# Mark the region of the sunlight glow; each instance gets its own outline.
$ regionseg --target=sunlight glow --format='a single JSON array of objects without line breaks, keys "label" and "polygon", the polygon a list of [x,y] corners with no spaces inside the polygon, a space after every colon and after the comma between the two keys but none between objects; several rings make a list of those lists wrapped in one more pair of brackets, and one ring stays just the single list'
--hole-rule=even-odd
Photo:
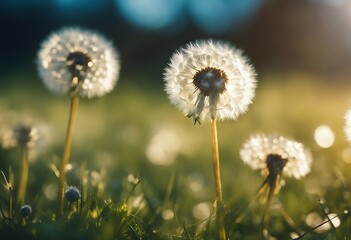
[{"label": "sunlight glow", "polygon": [[187,179],[188,185],[191,191],[197,194],[203,190],[204,188],[204,177],[203,179],[202,175],[195,173],[191,174],[187,177]]},{"label": "sunlight glow", "polygon": [[192,212],[194,217],[198,219],[203,220],[209,218],[211,214],[212,204],[209,202],[203,202],[194,206]]},{"label": "sunlight glow", "polygon": [[43,192],[46,198],[50,200],[55,200],[57,196],[57,185],[55,184],[48,184],[44,186],[43,187]]},{"label": "sunlight glow", "polygon": [[331,147],[334,143],[335,138],[334,133],[331,128],[327,125],[321,125],[315,129],[314,136],[314,138],[316,142],[319,146],[323,148],[327,148]]},{"label": "sunlight glow", "polygon": [[146,149],[146,156],[150,162],[156,165],[164,165],[164,166],[173,164],[176,158],[176,157],[180,150],[181,146],[181,141],[180,137],[175,133],[177,132],[165,127],[159,130],[152,138],[149,144]]},{"label": "sunlight glow", "polygon": [[344,162],[350,164],[351,164],[351,148],[347,148],[342,151],[342,155],[341,155]]},{"label": "sunlight glow", "polygon": [[[319,225],[324,222],[327,222],[314,230],[317,232],[321,232],[329,230],[332,226],[331,225],[327,218],[322,219],[322,218],[319,213],[315,212],[312,212],[308,214],[306,218],[306,223],[309,227],[313,228]],[[335,228],[337,228],[340,226],[341,222],[339,217],[336,216],[338,215],[334,213],[330,213],[329,215],[328,213],[328,217]]]},{"label": "sunlight glow", "polygon": [[[309,227],[313,228],[317,226],[322,223],[322,218],[319,213],[316,212],[312,212],[308,214],[306,218],[306,223]],[[324,229],[318,228],[314,230],[317,232],[321,232],[325,230]]]},{"label": "sunlight glow", "polygon": [[161,213],[163,219],[167,221],[172,220],[174,217],[174,212],[170,209],[164,209],[166,210],[162,211],[162,215]]}]

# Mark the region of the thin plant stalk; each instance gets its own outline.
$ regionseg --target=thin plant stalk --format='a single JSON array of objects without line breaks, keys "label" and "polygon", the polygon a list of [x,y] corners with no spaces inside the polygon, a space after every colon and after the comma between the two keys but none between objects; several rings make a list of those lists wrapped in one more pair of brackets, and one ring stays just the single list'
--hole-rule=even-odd
[{"label": "thin plant stalk", "polygon": [[263,219],[263,227],[264,227],[263,231],[265,239],[269,239],[269,231],[270,215],[270,211],[274,196],[277,185],[278,177],[277,175],[268,175],[267,180],[268,178],[269,193],[268,191],[267,203]]},{"label": "thin plant stalk", "polygon": [[[12,186],[8,180],[7,179],[3,171],[0,170],[1,176],[2,176],[5,183],[7,190],[8,188],[9,194],[9,198],[8,215],[9,215],[8,217],[10,221],[12,221],[13,207],[13,190]],[[1,209],[1,213],[4,218],[4,214],[2,208]],[[10,175],[11,173],[11,167],[10,169]]]},{"label": "thin plant stalk", "polygon": [[0,204],[0,211],[2,219],[5,220],[6,217],[5,216],[1,203]]},{"label": "thin plant stalk", "polygon": [[287,223],[288,223],[291,228],[293,228],[296,233],[300,236],[300,235],[302,232],[300,228],[296,225],[294,221],[284,209],[281,205],[278,209],[281,214],[284,218]]},{"label": "thin plant stalk", "polygon": [[236,223],[242,222],[241,221],[245,212],[255,200],[259,197],[266,191],[268,186],[267,181],[266,179],[261,185],[256,192],[254,196],[247,204],[243,209],[237,216],[235,220],[235,224]]},{"label": "thin plant stalk", "polygon": [[211,119],[212,141],[213,164],[215,182],[216,198],[215,209],[217,214],[217,218],[218,234],[220,240],[224,240],[226,239],[226,235],[224,223],[224,210],[222,192],[222,187],[220,175],[220,162],[219,158],[218,141],[216,120],[216,116],[214,119]]},{"label": "thin plant stalk", "polygon": [[13,189],[11,185],[9,188],[9,217],[10,221],[12,221],[13,215]]},{"label": "thin plant stalk", "polygon": [[65,145],[64,148],[63,157],[59,173],[59,178],[58,199],[58,203],[57,216],[61,216],[63,212],[63,204],[64,186],[66,167],[69,161],[71,147],[74,129],[74,125],[77,113],[78,107],[79,98],[78,94],[74,94],[71,99],[71,103],[69,119],[67,128]]},{"label": "thin plant stalk", "polygon": [[72,211],[71,210],[72,204],[71,202],[69,203],[68,212]]},{"label": "thin plant stalk", "polygon": [[18,194],[18,201],[17,199],[18,205],[23,205],[25,202],[26,192],[28,177],[28,171],[29,167],[28,158],[28,149],[26,146],[22,146],[24,147],[21,147],[21,155],[22,161],[20,182]]}]

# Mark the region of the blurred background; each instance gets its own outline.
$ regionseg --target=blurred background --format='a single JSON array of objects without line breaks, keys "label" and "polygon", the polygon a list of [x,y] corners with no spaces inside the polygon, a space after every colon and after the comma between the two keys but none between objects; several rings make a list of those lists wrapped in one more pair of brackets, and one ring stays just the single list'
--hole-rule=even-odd
[{"label": "blurred background", "polygon": [[[345,112],[351,104],[351,1],[345,0],[93,0],[1,0],[0,5],[0,123],[4,127],[11,126],[12,119],[33,118],[32,122],[46,125],[48,130],[46,150],[32,163],[29,186],[35,205],[51,206],[55,201],[55,175],[50,173],[54,165],[58,165],[62,152],[66,123],[68,116],[69,98],[51,95],[38,76],[35,63],[40,44],[51,32],[67,26],[79,26],[95,30],[112,40],[120,53],[122,64],[120,78],[115,90],[105,98],[81,101],[73,143],[69,185],[79,184],[79,170],[83,163],[87,165],[91,179],[105,179],[104,193],[113,199],[119,199],[124,177],[133,174],[144,179],[143,196],[148,201],[150,209],[164,202],[164,210],[173,210],[163,216],[164,220],[176,225],[172,211],[193,221],[209,216],[214,197],[212,171],[209,123],[195,126],[170,104],[163,90],[162,74],[173,52],[181,46],[197,39],[209,38],[226,40],[243,49],[258,73],[258,86],[255,99],[248,112],[236,121],[226,121],[219,124],[219,137],[224,197],[230,211],[235,211],[233,206],[243,206],[253,195],[263,180],[258,171],[254,172],[242,163],[238,154],[243,142],[252,134],[260,131],[281,134],[301,142],[312,151],[314,158],[311,174],[302,180],[287,179],[280,195],[281,202],[296,221],[305,228],[313,226],[316,222],[307,221],[309,214],[320,214],[318,200],[324,199],[332,212],[343,211],[350,203],[349,182],[351,178],[351,149],[345,139],[343,131]],[[0,150],[0,168],[7,172],[10,164],[17,173],[20,164],[18,150]],[[286,235],[290,228],[277,221],[276,232]],[[166,202],[163,198],[170,189],[170,196]],[[47,175],[41,176],[41,171],[46,171]]]}]

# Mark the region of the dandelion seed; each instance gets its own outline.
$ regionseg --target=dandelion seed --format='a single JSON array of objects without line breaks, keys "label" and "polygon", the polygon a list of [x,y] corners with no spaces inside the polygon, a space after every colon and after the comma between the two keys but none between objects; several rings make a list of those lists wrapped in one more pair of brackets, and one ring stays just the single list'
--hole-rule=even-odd
[{"label": "dandelion seed", "polygon": [[20,208],[19,212],[20,216],[25,218],[28,217],[29,217],[32,212],[32,210],[30,206],[28,205],[24,205]]},{"label": "dandelion seed", "polygon": [[58,94],[64,94],[70,91],[77,94],[82,97],[100,97],[113,90],[119,75],[120,65],[118,55],[109,41],[102,36],[92,31],[78,28],[65,28],[57,32],[52,33],[42,44],[38,56],[38,71],[44,83],[51,92]]},{"label": "dandelion seed", "polygon": [[169,96],[171,103],[175,105],[189,117],[193,117],[195,123],[201,120],[209,117],[213,120],[216,116],[220,119],[236,119],[238,116],[246,111],[254,96],[254,91],[256,86],[255,73],[253,69],[248,63],[247,59],[242,55],[242,51],[231,46],[231,44],[219,41],[206,40],[188,44],[186,47],[174,53],[167,68],[165,69],[164,78],[166,86],[165,89]]},{"label": "dandelion seed", "polygon": [[344,118],[345,120],[345,125],[344,130],[346,137],[346,138],[350,143],[351,141],[351,109],[347,111]]},{"label": "dandelion seed", "polygon": [[304,148],[302,144],[281,136],[267,136],[263,134],[258,134],[253,136],[247,141],[244,144],[240,152],[241,159],[247,164],[254,169],[261,169],[263,174],[267,175],[270,174],[278,174],[282,173],[289,177],[294,177],[298,179],[309,173],[312,160],[310,152]]},{"label": "dandelion seed", "polygon": [[77,202],[81,196],[80,192],[77,187],[73,186],[70,186],[65,192],[65,196],[67,200],[71,203]]}]

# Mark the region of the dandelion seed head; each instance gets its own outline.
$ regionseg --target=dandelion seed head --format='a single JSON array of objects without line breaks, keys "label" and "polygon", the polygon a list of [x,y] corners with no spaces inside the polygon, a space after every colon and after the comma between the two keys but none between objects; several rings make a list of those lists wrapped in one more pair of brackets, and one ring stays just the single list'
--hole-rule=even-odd
[{"label": "dandelion seed head", "polygon": [[25,205],[21,206],[21,207],[19,211],[20,216],[23,217],[29,217],[32,211],[31,207],[28,205]]},{"label": "dandelion seed head", "polygon": [[345,123],[344,130],[346,137],[346,138],[351,144],[351,109],[347,111],[344,118],[345,119]]},{"label": "dandelion seed head", "polygon": [[57,32],[52,33],[42,44],[38,56],[37,66],[39,74],[43,81],[50,91],[57,94],[64,94],[70,91],[78,94],[83,97],[100,97],[113,90],[119,76],[120,67],[119,58],[117,53],[110,42],[102,36],[92,31],[78,28],[65,28]]},{"label": "dandelion seed head", "polygon": [[77,187],[73,186],[70,186],[65,192],[65,198],[71,203],[78,201],[81,196],[80,192]]},{"label": "dandelion seed head", "polygon": [[3,144],[5,148],[13,147],[19,145],[17,146],[26,147],[33,147],[38,140],[39,138],[39,133],[37,128],[33,126],[23,124],[21,124],[9,129],[8,130],[4,135],[3,140]]},{"label": "dandelion seed head", "polygon": [[255,94],[256,82],[254,69],[248,64],[248,60],[244,57],[241,50],[235,48],[230,44],[225,42],[209,40],[204,40],[191,43],[177,51],[173,54],[168,65],[165,70],[164,77],[166,91],[172,104],[176,105],[185,115],[194,118],[195,122],[201,119],[211,118],[213,119],[217,116],[219,120],[228,119],[236,119],[240,114],[244,113],[252,102]]},{"label": "dandelion seed head", "polygon": [[240,152],[241,159],[254,169],[261,169],[264,174],[272,173],[273,170],[281,169],[282,173],[290,177],[294,177],[298,179],[309,173],[312,161],[312,157],[310,152],[304,148],[302,144],[281,136],[267,136],[263,134],[258,134],[250,137],[250,139],[245,142]]},{"label": "dandelion seed head", "polygon": [[3,124],[3,129],[0,136],[0,145],[4,148],[11,148],[15,147],[26,148],[29,150],[29,158],[32,160],[36,158],[36,156],[42,152],[50,145],[51,139],[49,133],[49,127],[45,124],[37,122],[36,123],[31,119],[25,116],[23,116],[17,113],[13,113],[9,112],[6,119]]}]

